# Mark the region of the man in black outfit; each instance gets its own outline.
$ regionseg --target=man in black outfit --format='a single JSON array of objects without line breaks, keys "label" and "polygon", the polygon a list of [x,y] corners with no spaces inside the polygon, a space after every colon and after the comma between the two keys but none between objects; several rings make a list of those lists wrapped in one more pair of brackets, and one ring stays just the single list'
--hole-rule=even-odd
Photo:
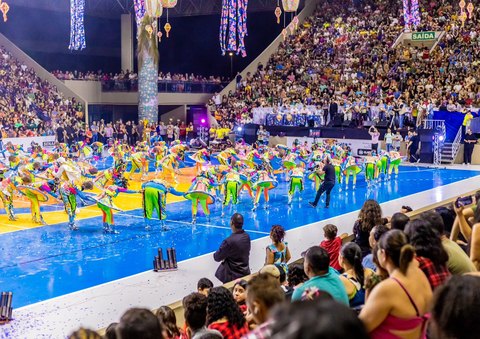
[{"label": "man in black outfit", "polygon": [[221,263],[216,272],[215,275],[222,283],[226,283],[250,274],[249,257],[251,246],[250,236],[243,230],[243,226],[244,220],[242,214],[236,213],[231,217],[230,226],[232,230],[232,234],[222,242],[219,249],[214,254],[214,260]]},{"label": "man in black outfit", "polygon": [[323,183],[322,183],[317,192],[314,202],[309,202],[309,205],[316,208],[321,196],[325,191],[326,195],[326,202],[325,207],[329,209],[330,198],[330,194],[335,184],[335,171],[334,167],[331,163],[330,157],[327,157],[324,161],[325,164],[322,170],[317,170],[317,175],[321,175],[325,174]]},{"label": "man in black outfit", "polygon": [[470,128],[468,128],[466,134],[465,132],[464,141],[464,164],[471,164],[472,152],[473,154],[474,147],[477,142],[477,138],[473,134]]},{"label": "man in black outfit", "polygon": [[419,162],[420,160],[418,157],[419,150],[420,146],[420,139],[416,131],[414,129],[413,133],[412,137],[411,137],[407,146],[407,150],[408,148],[410,155],[410,159],[408,160],[412,163],[415,162]]}]

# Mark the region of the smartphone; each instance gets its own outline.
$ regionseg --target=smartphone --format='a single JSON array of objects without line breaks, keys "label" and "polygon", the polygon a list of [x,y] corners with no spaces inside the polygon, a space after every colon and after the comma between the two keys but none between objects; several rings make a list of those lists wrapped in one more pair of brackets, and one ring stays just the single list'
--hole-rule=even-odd
[{"label": "smartphone", "polygon": [[458,208],[462,206],[466,206],[472,204],[473,202],[473,196],[468,196],[464,197],[458,197],[455,203],[456,207]]}]

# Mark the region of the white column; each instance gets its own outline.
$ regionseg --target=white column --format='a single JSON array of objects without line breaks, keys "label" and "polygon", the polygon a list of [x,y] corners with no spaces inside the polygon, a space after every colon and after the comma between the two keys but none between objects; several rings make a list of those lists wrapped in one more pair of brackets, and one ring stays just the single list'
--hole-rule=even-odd
[{"label": "white column", "polygon": [[130,14],[122,14],[121,17],[121,66],[122,70],[126,71],[127,69],[131,71],[133,70],[134,64],[133,33],[132,18]]}]

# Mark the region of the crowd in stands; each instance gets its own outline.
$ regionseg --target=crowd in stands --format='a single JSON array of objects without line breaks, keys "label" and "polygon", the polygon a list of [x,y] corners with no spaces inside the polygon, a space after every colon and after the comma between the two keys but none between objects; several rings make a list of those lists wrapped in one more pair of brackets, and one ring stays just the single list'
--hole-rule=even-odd
[{"label": "crowd in stands", "polygon": [[[319,246],[313,246],[302,252],[302,259],[289,264],[291,257],[284,228],[279,225],[272,226],[270,234],[271,243],[266,249],[265,266],[256,274],[249,276],[250,237],[243,229],[243,215],[236,213],[231,218],[232,233],[214,254],[214,259],[221,263],[215,275],[223,282],[234,281],[233,288],[217,287],[207,278],[199,279],[195,292],[183,297],[184,324],[177,323],[174,311],[167,306],[162,306],[154,313],[147,309],[135,308],[128,310],[118,321],[107,328],[105,338],[176,338],[278,339],[333,338],[424,338],[428,334],[428,338],[477,338],[480,327],[475,315],[480,306],[480,190],[472,198],[474,203],[467,206],[458,203],[419,213],[411,220],[407,213],[412,210],[407,205],[390,217],[384,216],[380,206],[375,200],[366,200],[353,226],[353,236],[339,235],[337,226],[330,224],[324,226],[324,239]],[[81,328],[69,338],[80,338],[82,333],[90,333],[89,338],[101,338],[95,333]]]},{"label": "crowd in stands", "polygon": [[83,106],[73,98],[66,98],[59,92],[56,87],[38,77],[34,70],[14,58],[4,47],[0,47],[0,132],[2,138],[25,137],[54,135],[55,129],[59,126],[76,126],[83,118]]},{"label": "crowd in stands", "polygon": [[279,110],[287,109],[294,113],[301,111],[305,106],[313,105],[322,110],[325,115],[324,124],[328,123],[338,114],[342,119],[351,120],[360,127],[365,120],[381,121],[393,119],[396,126],[401,127],[406,123],[417,126],[426,118],[432,116],[434,109],[454,111],[473,110],[480,107],[480,63],[476,57],[480,48],[479,21],[478,8],[474,9],[473,17],[466,20],[464,28],[459,20],[459,7],[456,1],[419,2],[421,11],[421,25],[416,31],[446,31],[445,35],[434,49],[400,45],[392,49],[395,41],[404,28],[402,2],[389,0],[363,1],[361,6],[357,7],[340,2],[322,2],[316,13],[298,28],[296,33],[287,37],[265,65],[259,64],[256,72],[245,76],[237,75],[237,89],[224,96],[214,96],[211,103],[215,105],[213,112],[219,121],[252,122],[252,109],[259,107],[273,107]]}]

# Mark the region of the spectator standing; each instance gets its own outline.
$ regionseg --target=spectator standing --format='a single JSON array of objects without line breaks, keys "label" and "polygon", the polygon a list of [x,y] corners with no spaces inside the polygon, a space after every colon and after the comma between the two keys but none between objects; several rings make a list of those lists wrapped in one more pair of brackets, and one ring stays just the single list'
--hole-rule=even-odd
[{"label": "spectator standing", "polygon": [[389,129],[388,127],[387,132],[384,136],[385,145],[386,147],[386,151],[389,152],[393,150],[393,144],[394,134],[392,134],[390,127]]},{"label": "spectator standing", "polygon": [[400,131],[396,131],[396,132],[393,138],[393,149],[398,152],[399,152],[401,147],[401,143],[403,140],[403,138],[401,134],[400,135]]},{"label": "spectator standing", "polygon": [[186,141],[187,129],[185,122],[181,122],[179,129],[179,137],[181,141]]},{"label": "spectator standing", "polygon": [[337,236],[338,229],[335,225],[329,224],[323,227],[325,240],[320,243],[320,247],[324,248],[329,254],[330,261],[329,265],[336,270],[339,271],[342,269],[338,261],[338,258],[342,244],[342,239]]},{"label": "spectator standing", "polygon": [[369,129],[369,133],[371,137],[372,147],[372,151],[376,152],[378,155],[378,145],[380,134],[377,129],[373,126],[372,125]]},{"label": "spectator standing", "polygon": [[414,130],[413,132],[412,130],[412,135],[408,143],[407,148],[410,155],[410,160],[409,160],[411,163],[420,161],[419,156],[420,148],[421,146],[419,137],[416,130]]},{"label": "spectator standing", "polygon": [[477,139],[470,128],[467,128],[467,130],[464,137],[464,159],[463,163],[469,165],[467,164],[471,164],[472,160],[472,155],[476,142],[477,144]]},{"label": "spectator standing", "polygon": [[318,246],[313,246],[308,249],[304,255],[304,268],[305,274],[310,278],[303,285],[298,287],[294,292],[292,297],[292,301],[301,300],[304,293],[308,290],[315,289],[326,292],[331,295],[334,299],[348,306],[349,302],[345,288],[336,271],[329,267],[330,259],[326,250]]},{"label": "spectator standing", "polygon": [[223,241],[218,250],[214,254],[214,260],[221,263],[216,272],[215,276],[223,283],[225,283],[250,274],[249,259],[251,244],[250,237],[243,229],[244,220],[242,214],[236,213],[231,217],[230,226],[232,230],[232,235]]}]

